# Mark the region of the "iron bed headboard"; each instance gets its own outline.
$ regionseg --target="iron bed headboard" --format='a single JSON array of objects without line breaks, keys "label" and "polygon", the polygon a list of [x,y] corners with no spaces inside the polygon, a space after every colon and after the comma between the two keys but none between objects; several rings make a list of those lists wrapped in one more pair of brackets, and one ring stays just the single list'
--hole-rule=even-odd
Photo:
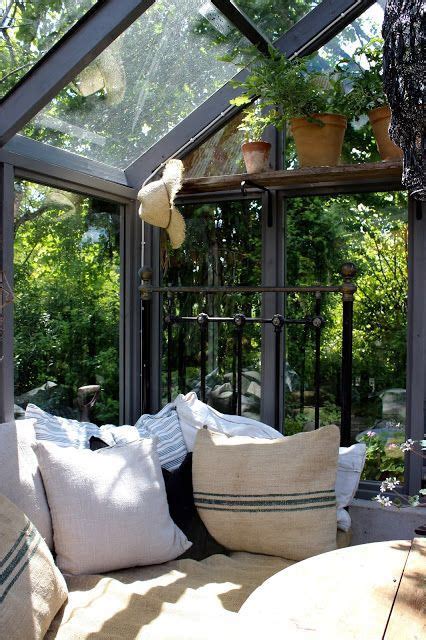
[{"label": "iron bed headboard", "polygon": [[[264,286],[256,287],[226,286],[152,286],[152,268],[144,267],[140,270],[141,284],[139,288],[142,301],[142,334],[144,359],[150,359],[150,333],[151,311],[150,306],[153,294],[165,294],[167,298],[167,312],[164,318],[168,339],[167,362],[167,399],[171,401],[172,374],[171,357],[172,329],[175,324],[194,323],[200,327],[200,395],[202,401],[206,401],[208,327],[210,323],[226,323],[234,326],[234,343],[232,382],[232,404],[234,413],[241,416],[242,404],[242,347],[244,328],[247,324],[272,325],[275,336],[275,426],[279,431],[281,368],[281,340],[284,327],[290,325],[303,325],[305,329],[312,328],[315,336],[314,398],[315,402],[315,429],[320,427],[320,350],[321,332],[325,322],[321,314],[321,301],[323,293],[340,293],[342,297],[342,318],[343,322],[342,337],[341,372],[341,446],[349,446],[351,438],[352,366],[353,327],[353,303],[356,286],[353,281],[356,274],[354,263],[346,262],[340,270],[344,280],[340,286],[309,286],[287,287]],[[313,315],[302,318],[288,318],[278,313],[270,317],[248,317],[241,313],[230,316],[210,316],[204,312],[194,316],[178,316],[173,313],[173,296],[183,293],[208,294],[225,294],[306,293],[315,294],[315,309]],[[149,380],[143,380],[142,394],[145,408],[149,389]],[[301,402],[303,402],[304,389],[302,385],[301,392]],[[150,371],[146,361],[143,371]]]}]

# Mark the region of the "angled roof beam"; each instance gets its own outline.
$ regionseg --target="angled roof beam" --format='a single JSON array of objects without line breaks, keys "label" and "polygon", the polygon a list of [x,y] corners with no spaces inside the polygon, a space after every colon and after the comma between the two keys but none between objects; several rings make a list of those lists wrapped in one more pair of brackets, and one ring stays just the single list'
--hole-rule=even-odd
[{"label": "angled roof beam", "polygon": [[[199,145],[239,112],[241,108],[229,105],[229,100],[238,94],[237,90],[233,89],[229,81],[155,144],[145,152],[125,170],[129,184],[136,187],[144,180],[163,162],[171,156],[181,157]],[[325,44],[373,4],[376,0],[323,0],[320,4],[300,20],[274,43],[275,47],[290,57],[312,53]],[[232,79],[242,80],[247,72],[243,70]]]},{"label": "angled roof beam", "polygon": [[274,46],[289,57],[310,55],[326,44],[354,20],[376,2],[376,0],[324,0],[307,14],[276,41]]},{"label": "angled roof beam", "polygon": [[118,36],[152,5],[155,0],[103,0],[95,5],[45,54],[0,102],[0,146],[5,144],[65,86]]},{"label": "angled roof beam", "polygon": [[116,200],[123,201],[135,199],[137,191],[128,186],[124,171],[110,166],[49,145],[17,134],[6,146],[0,149],[0,161],[15,166],[16,175],[39,182],[54,185],[58,181],[62,182],[62,188],[67,188],[84,193],[102,195]]},{"label": "angled roof beam", "polygon": [[245,36],[248,41],[254,45],[263,53],[267,55],[270,44],[268,40],[246,14],[230,0],[210,0],[211,3]]}]

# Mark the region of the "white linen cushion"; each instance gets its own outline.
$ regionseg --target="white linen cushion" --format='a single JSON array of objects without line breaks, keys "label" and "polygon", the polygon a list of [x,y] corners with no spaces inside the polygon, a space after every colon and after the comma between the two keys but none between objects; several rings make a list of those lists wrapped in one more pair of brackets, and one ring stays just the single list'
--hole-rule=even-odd
[{"label": "white linen cushion", "polygon": [[134,426],[128,425],[117,426],[111,425],[105,425],[100,427],[98,437],[110,446],[127,443],[140,439],[140,435],[138,431]]},{"label": "white linen cushion", "polygon": [[192,545],[170,517],[164,483],[157,453],[152,439],[140,439],[134,442],[110,447],[95,451],[59,447],[50,443],[38,443],[36,450],[52,516],[57,564],[63,572],[72,574],[97,573],[128,567],[161,563],[176,558]]},{"label": "white linen cushion", "polygon": [[0,424],[0,491],[13,503],[22,510],[34,524],[50,549],[53,549],[53,538],[51,518],[41,476],[39,471],[37,457],[33,448],[36,444],[33,420],[19,420]]},{"label": "white linen cushion", "polygon": [[89,440],[91,436],[99,436],[99,428],[96,424],[88,422],[80,422],[76,420],[55,416],[45,411],[33,404],[29,403],[26,408],[24,417],[36,420],[34,426],[37,440],[43,440],[53,442],[59,446],[66,447],[73,447],[81,449],[89,447]]},{"label": "white linen cushion", "polygon": [[[188,451],[193,451],[197,431],[205,426],[212,432],[234,436],[238,435],[266,439],[280,439],[285,437],[273,428],[263,423],[242,416],[228,415],[221,413],[199,400],[195,392],[190,392],[185,397],[181,394],[176,397],[175,403],[182,431]],[[366,447],[362,442],[348,447],[340,447],[336,483],[337,523],[338,528],[347,532],[351,526],[351,519],[345,508],[350,504],[357,490],[365,461]]]},{"label": "white linen cushion", "polygon": [[135,426],[141,437],[155,437],[158,455],[160,460],[161,466],[170,471],[177,470],[185,458],[188,452],[183,435],[177,411],[174,404],[170,403],[165,406],[161,411],[154,415],[145,414],[140,417]]},{"label": "white linen cushion", "polygon": [[358,487],[362,471],[364,467],[366,456],[366,445],[363,443],[358,443],[348,447],[340,447],[339,452],[338,465],[336,481],[336,489],[337,511],[338,528],[344,531],[348,531],[351,526],[351,519],[349,514],[345,509],[351,502],[354,497]]},{"label": "white linen cushion", "polygon": [[257,438],[276,439],[283,436],[273,428],[263,423],[246,417],[240,416],[223,414],[199,400],[195,392],[191,392],[184,396],[182,394],[178,395],[174,401],[183,435],[188,451],[193,451],[197,432],[205,426],[212,432],[221,433],[232,436],[238,435]]}]

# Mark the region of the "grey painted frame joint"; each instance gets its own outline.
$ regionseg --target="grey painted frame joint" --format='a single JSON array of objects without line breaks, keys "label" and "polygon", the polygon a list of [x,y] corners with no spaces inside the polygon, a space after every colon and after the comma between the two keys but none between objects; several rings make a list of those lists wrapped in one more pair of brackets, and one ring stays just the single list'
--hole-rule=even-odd
[{"label": "grey painted frame joint", "polygon": [[[409,229],[408,300],[408,332],[407,355],[407,436],[417,441],[423,439],[426,428],[426,297],[424,293],[426,289],[426,203],[409,198]],[[419,455],[407,454],[405,461],[405,482],[409,495],[415,494],[421,489],[423,466],[423,460]]]},{"label": "grey painted frame joint", "polygon": [[271,43],[248,16],[237,6],[230,0],[211,0],[211,2],[246,38],[251,43],[257,47],[261,52],[267,55]]},{"label": "grey painted frame joint", "polygon": [[[14,170],[11,164],[0,163],[0,270],[4,271],[11,287],[13,288],[13,271],[14,211]],[[3,325],[2,348],[0,354],[0,423],[12,420],[14,416],[14,379],[13,356],[13,304],[9,304],[0,311],[3,317]]]}]

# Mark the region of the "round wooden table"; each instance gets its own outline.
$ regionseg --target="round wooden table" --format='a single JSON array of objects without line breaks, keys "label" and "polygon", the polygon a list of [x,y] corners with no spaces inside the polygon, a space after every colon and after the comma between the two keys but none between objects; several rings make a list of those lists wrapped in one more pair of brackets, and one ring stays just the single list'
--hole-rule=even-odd
[{"label": "round wooden table", "polygon": [[320,555],[295,564],[273,576],[255,590],[245,603],[238,614],[250,638],[291,640],[302,639],[347,640],[426,640],[426,538],[419,538],[412,541],[391,541],[355,546]]}]

